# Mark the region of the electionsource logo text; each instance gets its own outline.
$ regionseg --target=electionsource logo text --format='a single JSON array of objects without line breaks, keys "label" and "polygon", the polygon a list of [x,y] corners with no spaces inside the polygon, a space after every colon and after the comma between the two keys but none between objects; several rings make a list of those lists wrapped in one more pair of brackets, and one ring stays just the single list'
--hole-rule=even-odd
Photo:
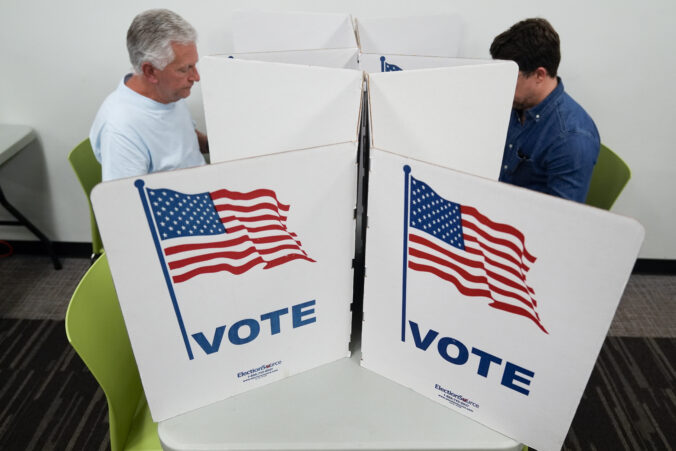
[{"label": "electionsource logo text", "polygon": [[449,389],[443,387],[438,384],[435,384],[435,389],[442,392],[439,396],[454,405],[472,412],[480,407],[478,404],[459,394],[455,393]]},{"label": "electionsource logo text", "polygon": [[238,372],[237,377],[240,378],[245,378],[243,382],[261,378],[278,371],[276,367],[282,364],[281,360],[262,365],[259,367],[253,368],[242,372]]}]

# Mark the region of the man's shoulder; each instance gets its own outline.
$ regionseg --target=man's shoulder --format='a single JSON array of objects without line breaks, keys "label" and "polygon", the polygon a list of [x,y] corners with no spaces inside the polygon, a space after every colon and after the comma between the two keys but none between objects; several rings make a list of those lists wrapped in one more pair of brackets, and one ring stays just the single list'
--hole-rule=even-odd
[{"label": "man's shoulder", "polygon": [[557,138],[553,141],[556,151],[551,155],[560,155],[564,154],[577,159],[579,163],[584,161],[586,165],[593,167],[595,161],[598,155],[600,144],[600,136],[596,126],[592,118],[580,104],[564,91],[557,103],[556,110],[560,129],[560,133]]},{"label": "man's shoulder", "polygon": [[110,93],[106,98],[99,109],[98,116],[109,126],[115,128],[126,128],[142,120],[149,113],[140,101],[128,92],[128,89],[121,85],[117,89]]},{"label": "man's shoulder", "polygon": [[571,133],[578,133],[587,134],[598,137],[598,132],[595,124],[592,118],[587,112],[574,98],[564,91],[558,100],[556,107],[557,115],[559,119],[562,132]]}]

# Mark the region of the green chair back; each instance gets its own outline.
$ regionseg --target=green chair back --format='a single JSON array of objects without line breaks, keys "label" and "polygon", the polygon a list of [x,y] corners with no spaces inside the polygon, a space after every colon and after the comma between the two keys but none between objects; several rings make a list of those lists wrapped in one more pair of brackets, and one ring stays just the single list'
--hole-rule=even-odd
[{"label": "green chair back", "polygon": [[90,141],[88,138],[83,141],[70,152],[68,159],[87,197],[90,210],[90,220],[92,240],[92,254],[97,255],[103,253],[103,246],[96,221],[91,204],[90,195],[92,188],[102,181],[101,166],[95,157],[91,145]]},{"label": "green chair back", "polygon": [[107,399],[109,412],[111,451],[147,449],[161,449],[157,431],[157,426],[150,417],[145,396],[121,312],[105,253],[92,264],[80,282],[73,295],[68,308],[65,323],[68,340],[87,366],[101,387]]},{"label": "green chair back", "polygon": [[585,203],[589,205],[608,210],[610,209],[620,194],[631,177],[631,173],[630,169],[624,161],[606,146],[602,144],[601,145],[598,159],[593,171],[589,189]]}]

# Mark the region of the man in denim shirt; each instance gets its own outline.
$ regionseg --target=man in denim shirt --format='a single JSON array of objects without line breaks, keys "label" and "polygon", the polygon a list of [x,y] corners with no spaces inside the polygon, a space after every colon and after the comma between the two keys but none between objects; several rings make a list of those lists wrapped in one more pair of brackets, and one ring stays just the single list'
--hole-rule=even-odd
[{"label": "man in denim shirt", "polygon": [[560,60],[560,43],[558,34],[545,19],[536,18],[521,21],[496,37],[490,48],[491,56],[495,59],[513,60],[519,65],[519,71],[499,180],[508,183],[579,202],[585,201],[592,173],[600,148],[600,138],[594,122],[581,106],[565,92],[561,78],[557,77],[557,71]]}]

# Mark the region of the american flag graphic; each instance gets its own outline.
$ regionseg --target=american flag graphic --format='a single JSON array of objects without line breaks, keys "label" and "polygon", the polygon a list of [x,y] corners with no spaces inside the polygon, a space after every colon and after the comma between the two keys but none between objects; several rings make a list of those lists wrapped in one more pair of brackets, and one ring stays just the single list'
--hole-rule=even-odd
[{"label": "american flag graphic", "polygon": [[381,63],[381,72],[402,71],[401,67],[397,66],[398,65],[391,64],[386,62],[386,57],[381,55],[380,59]]},{"label": "american flag graphic", "polygon": [[267,189],[259,189],[249,192],[238,192],[225,189],[195,194],[186,194],[168,189],[146,189],[147,196],[157,233],[173,283],[183,282],[201,274],[225,271],[237,275],[244,273],[261,264],[265,270],[298,259],[314,262],[303,250],[296,234],[288,231],[286,223],[290,206],[279,202],[274,191]]},{"label": "american flag graphic", "polygon": [[417,271],[427,272],[453,284],[462,295],[490,300],[489,306],[510,313],[523,316],[534,322],[543,332],[547,333],[536,310],[537,304],[534,291],[527,283],[526,274],[537,259],[526,250],[524,234],[514,227],[493,221],[471,206],[458,204],[444,199],[425,183],[411,176],[409,204],[408,268]]}]

